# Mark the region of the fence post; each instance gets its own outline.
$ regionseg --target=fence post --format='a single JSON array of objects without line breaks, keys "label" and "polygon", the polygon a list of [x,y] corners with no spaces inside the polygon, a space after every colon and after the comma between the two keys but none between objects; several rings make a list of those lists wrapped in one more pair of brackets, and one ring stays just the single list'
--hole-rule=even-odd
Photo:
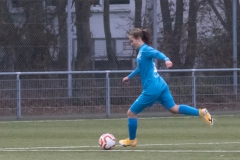
[{"label": "fence post", "polygon": [[[237,9],[236,5],[238,4],[236,0],[233,0],[232,3],[233,10],[232,11],[233,27],[233,68],[237,68],[237,62],[238,64],[237,57],[237,47],[238,43],[237,34],[238,30],[237,32]],[[234,93],[237,97],[238,90],[237,92],[237,86],[238,80],[237,71],[234,70],[233,73],[233,87]]]},{"label": "fence post", "polygon": [[196,82],[195,71],[192,71],[192,99],[193,107],[197,108],[196,107]]},{"label": "fence post", "polygon": [[[157,21],[157,0],[153,0],[153,47],[157,49],[158,45],[157,47],[157,26],[158,28]],[[156,68],[158,68],[157,58],[155,61]]]},{"label": "fence post", "polygon": [[110,115],[110,82],[109,75],[109,71],[106,71],[106,116],[109,117]]},{"label": "fence post", "polygon": [[[67,3],[67,26],[68,42],[68,60],[67,58],[68,66],[68,71],[72,71],[72,46],[73,48],[72,43],[72,36],[71,27],[72,27],[71,20],[71,16],[72,12],[71,10],[72,0],[68,0]],[[68,98],[72,98],[72,74],[68,74]]]},{"label": "fence post", "polygon": [[20,74],[17,74],[17,119],[20,119],[21,117],[21,85]]}]

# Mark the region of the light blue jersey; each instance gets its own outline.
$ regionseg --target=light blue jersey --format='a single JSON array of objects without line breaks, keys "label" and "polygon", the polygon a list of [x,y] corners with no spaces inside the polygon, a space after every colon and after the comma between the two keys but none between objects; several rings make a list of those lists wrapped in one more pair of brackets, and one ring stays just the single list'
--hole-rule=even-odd
[{"label": "light blue jersey", "polygon": [[128,76],[129,79],[136,76],[140,76],[143,90],[141,94],[133,104],[130,108],[131,111],[136,114],[140,112],[144,109],[149,106],[151,106],[157,101],[163,105],[164,107],[168,109],[174,106],[175,104],[171,94],[170,93],[168,85],[166,83],[162,77],[158,74],[157,69],[154,62],[154,59],[159,59],[164,61],[168,61],[169,59],[167,56],[155,49],[145,44],[144,44],[139,48],[139,52],[137,56],[137,68],[130,74]]},{"label": "light blue jersey", "polygon": [[135,76],[140,75],[141,79],[142,87],[143,87],[143,91],[148,94],[154,94],[156,90],[156,89],[160,89],[163,83],[165,83],[165,81],[160,76],[157,71],[154,61],[155,58],[158,59],[165,61],[169,60],[169,58],[162,53],[155,49],[145,44],[144,44],[139,48],[139,52],[137,56],[137,68],[127,77],[130,78],[131,78]]}]

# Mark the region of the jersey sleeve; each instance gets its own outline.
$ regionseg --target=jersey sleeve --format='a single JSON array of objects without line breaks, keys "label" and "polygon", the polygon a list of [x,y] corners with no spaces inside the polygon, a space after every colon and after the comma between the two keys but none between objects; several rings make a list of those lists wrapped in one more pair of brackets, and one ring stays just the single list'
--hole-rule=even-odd
[{"label": "jersey sleeve", "polygon": [[146,55],[148,58],[154,58],[159,59],[165,61],[171,60],[165,55],[165,54],[153,48],[149,48],[147,52],[149,53]]},{"label": "jersey sleeve", "polygon": [[131,78],[139,75],[140,71],[139,67],[137,67],[133,72],[128,75],[129,80]]}]

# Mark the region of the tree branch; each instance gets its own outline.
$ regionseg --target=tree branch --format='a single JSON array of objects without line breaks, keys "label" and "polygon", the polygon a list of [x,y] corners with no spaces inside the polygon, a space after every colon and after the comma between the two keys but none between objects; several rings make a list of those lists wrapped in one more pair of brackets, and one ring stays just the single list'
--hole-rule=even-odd
[{"label": "tree branch", "polygon": [[218,19],[226,30],[229,32],[230,32],[230,31],[226,23],[223,19],[219,13],[212,0],[207,0],[209,4],[212,8]]}]

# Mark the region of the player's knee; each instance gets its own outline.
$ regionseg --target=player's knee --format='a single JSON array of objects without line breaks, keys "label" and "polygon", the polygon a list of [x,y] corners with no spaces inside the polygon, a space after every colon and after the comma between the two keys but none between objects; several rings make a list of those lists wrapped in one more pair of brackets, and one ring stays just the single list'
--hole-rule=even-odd
[{"label": "player's knee", "polygon": [[138,116],[129,109],[127,112],[127,116],[131,118],[136,117]]},{"label": "player's knee", "polygon": [[179,110],[179,105],[176,105],[171,108],[168,110],[173,114],[178,114]]}]

